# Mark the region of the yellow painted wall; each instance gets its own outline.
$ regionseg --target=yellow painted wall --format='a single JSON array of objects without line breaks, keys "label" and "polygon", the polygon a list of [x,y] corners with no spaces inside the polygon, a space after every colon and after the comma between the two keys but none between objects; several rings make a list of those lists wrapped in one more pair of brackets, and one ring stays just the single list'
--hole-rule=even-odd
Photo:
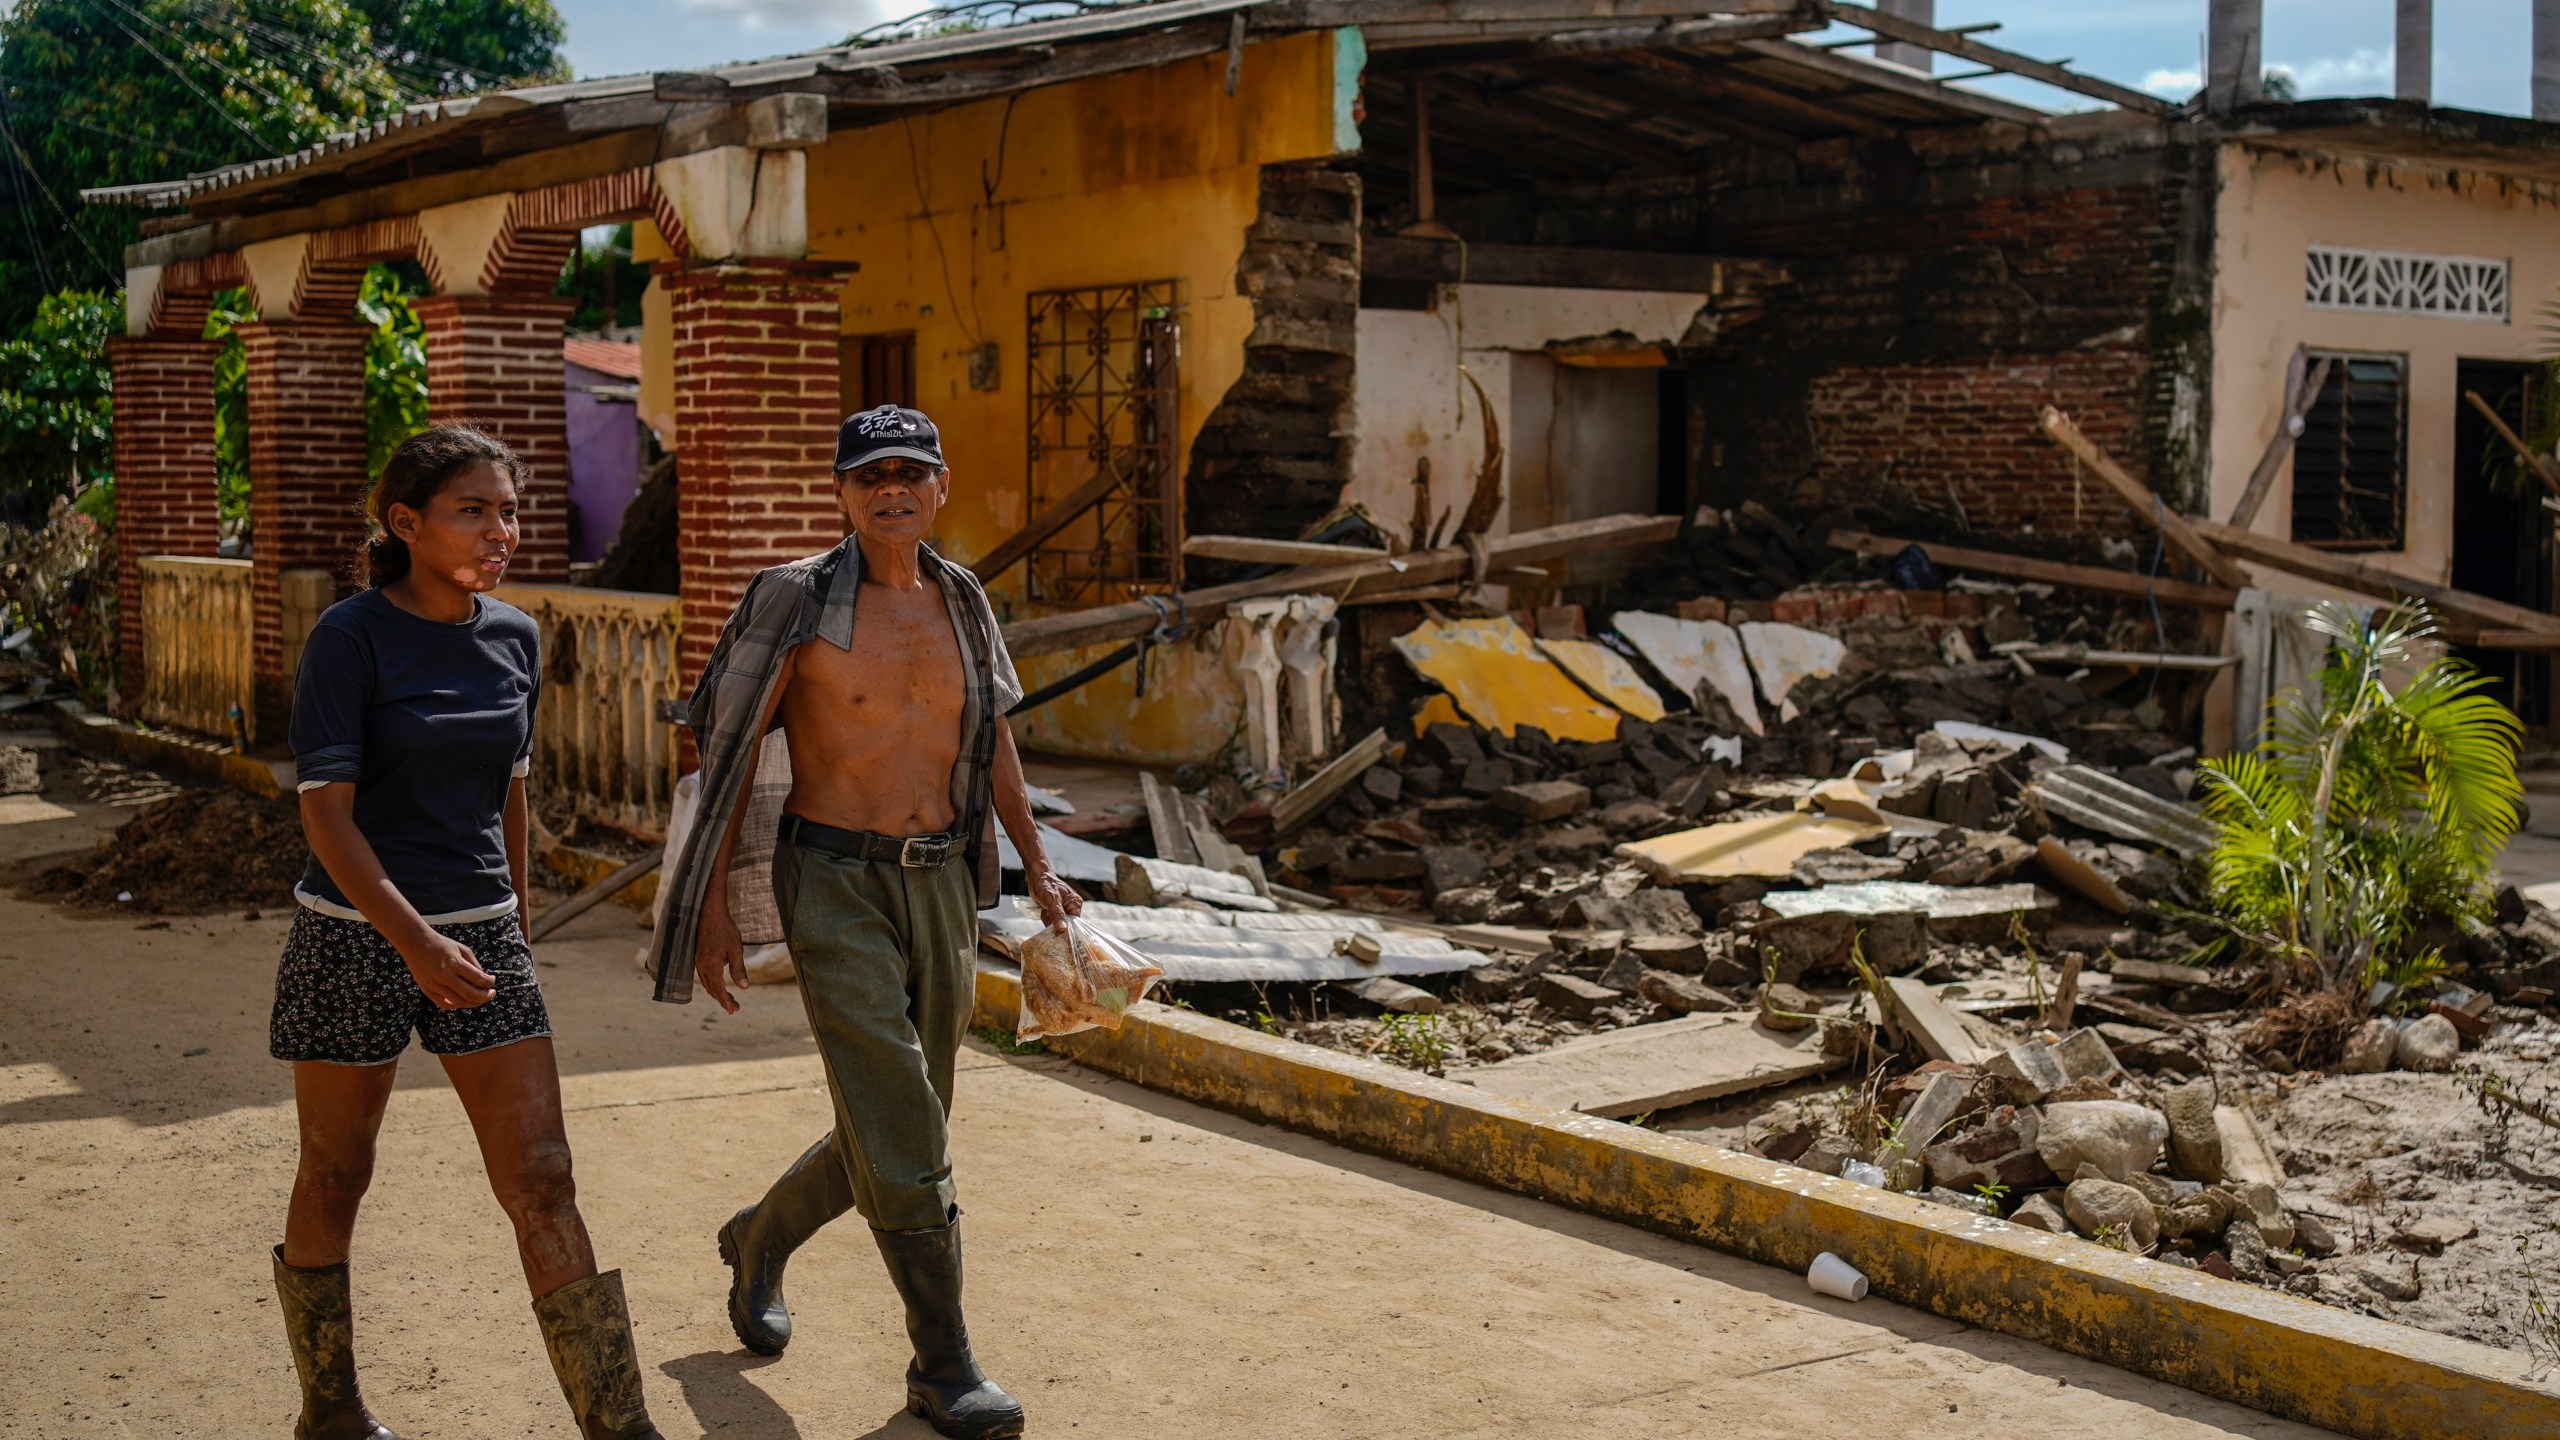
[{"label": "yellow painted wall", "polygon": [[[2405,549],[2359,557],[2429,581],[2448,581],[2451,567],[2456,366],[2459,359],[2531,359],[2548,347],[2539,330],[2542,309],[2560,282],[2560,195],[2468,172],[2461,177],[2355,161],[2333,165],[2231,143],[2223,148],[2217,228],[2211,471],[2212,515],[2229,515],[2275,427],[2293,347],[2402,353],[2409,357]],[[2311,308],[2305,302],[2305,247],[2313,244],[2505,259],[2510,263],[2510,314],[2505,323]],[[2260,532],[2290,538],[2291,476],[2288,464],[2252,526]],[[2317,595],[2313,584],[2254,567],[2263,582],[2286,594]]]},{"label": "yellow painted wall", "polygon": [[[1253,311],[1234,286],[1235,266],[1257,209],[1260,166],[1337,153],[1336,39],[1313,33],[1247,47],[1236,96],[1226,96],[1224,55],[1067,85],[834,135],[808,159],[809,257],[858,264],[843,287],[846,334],[915,332],[918,403],[940,426],[955,485],[937,544],[963,562],[991,548],[1027,521],[1026,295],[1038,291],[1171,279],[1182,284],[1180,427],[1183,450],[1241,372]],[[1127,671],[1029,716],[1018,728],[1027,745],[1067,753],[1167,763],[1208,758],[1241,727],[1241,696],[1215,657],[1223,647],[1216,641],[1160,657],[1144,702],[1132,695]],[[992,392],[970,388],[967,353],[988,339],[999,346],[1000,382]],[[1023,665],[1030,686],[1071,670],[1090,657],[1062,654]],[[1019,566],[992,587],[1009,619],[1025,614]]]}]

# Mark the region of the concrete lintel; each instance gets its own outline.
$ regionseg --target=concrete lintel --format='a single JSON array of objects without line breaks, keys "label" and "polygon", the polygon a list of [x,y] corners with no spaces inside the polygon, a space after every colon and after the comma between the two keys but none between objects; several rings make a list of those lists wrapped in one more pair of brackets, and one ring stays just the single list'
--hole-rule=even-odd
[{"label": "concrete lintel", "polygon": [[801,259],[807,257],[806,154],[799,150],[761,150],[732,146],[662,161],[654,167],[655,182],[682,224],[694,260],[755,258]]},{"label": "concrete lintel", "polygon": [[248,281],[249,299],[260,321],[288,321],[296,318],[297,292],[312,239],[311,233],[303,232],[241,246],[242,265]]},{"label": "concrete lintel", "polygon": [[[1042,1042],[1064,1057],[1166,1093],[1483,1184],[1547,1200],[1800,1273],[1825,1249],[1847,1259],[1883,1297],[2275,1414],[2372,1440],[2560,1434],[2560,1385],[2533,1372],[2529,1357],[2400,1325],[1782,1164],[1583,1114],[1549,1108],[1257,1032],[1180,1009],[1142,1002],[1116,1031],[1089,1031]],[[1014,1027],[1021,993],[1013,974],[979,969],[976,1024]]]},{"label": "concrete lintel", "polygon": [[475,296],[485,294],[484,273],[490,256],[503,233],[509,209],[516,197],[513,193],[502,192],[420,210],[420,259],[439,295]]}]

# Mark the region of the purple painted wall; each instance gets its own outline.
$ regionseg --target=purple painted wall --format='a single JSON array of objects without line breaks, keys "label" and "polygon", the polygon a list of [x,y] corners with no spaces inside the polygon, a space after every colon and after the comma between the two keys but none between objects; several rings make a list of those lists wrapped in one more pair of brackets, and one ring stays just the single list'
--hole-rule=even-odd
[{"label": "purple painted wall", "polygon": [[634,402],[609,400],[587,392],[589,387],[629,387],[635,382],[572,362],[564,362],[566,423],[570,462],[571,560],[577,564],[597,561],[619,531],[624,512],[635,495],[640,473],[641,440]]}]

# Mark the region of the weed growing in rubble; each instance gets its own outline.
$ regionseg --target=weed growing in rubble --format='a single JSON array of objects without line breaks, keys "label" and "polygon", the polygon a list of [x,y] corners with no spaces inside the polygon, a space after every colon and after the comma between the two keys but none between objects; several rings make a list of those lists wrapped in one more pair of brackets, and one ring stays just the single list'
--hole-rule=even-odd
[{"label": "weed growing in rubble", "polygon": [[1379,1018],[1379,1048],[1406,1067],[1437,1074],[1449,1056],[1450,1050],[1440,1015],[1387,1013]]},{"label": "weed growing in rubble", "polygon": [[2424,605],[2397,605],[2367,626],[2342,604],[2321,602],[2305,622],[2331,646],[2317,682],[2272,708],[2269,735],[2256,752],[2204,761],[2206,812],[2221,830],[2207,866],[2213,918],[2241,940],[2329,990],[2356,991],[2413,965],[2410,939],[2423,921],[2439,916],[2474,924],[2485,914],[2492,861],[2516,826],[2518,720],[2481,688],[2488,682],[2460,660],[2440,655],[2392,685],[2389,672],[2406,667],[2437,631]]},{"label": "weed growing in rubble", "polygon": [[2538,1230],[2519,1237],[2517,1244],[2518,1274],[2527,1309],[2521,1326],[2528,1356],[2540,1372],[2545,1374],[2560,1364],[2560,1277],[2549,1273],[2541,1263],[2546,1243],[2560,1238],[2560,1223],[2546,1221]]},{"label": "weed growing in rubble", "polygon": [[1973,1188],[1977,1195],[1995,1207],[2003,1205],[2011,1188],[2003,1182],[1978,1182]]},{"label": "weed growing in rubble", "polygon": [[1036,1040],[1027,1042],[1021,1041],[1015,1031],[993,1026],[982,1026],[972,1029],[971,1034],[1007,1055],[1041,1055],[1047,1053],[1042,1042]]}]

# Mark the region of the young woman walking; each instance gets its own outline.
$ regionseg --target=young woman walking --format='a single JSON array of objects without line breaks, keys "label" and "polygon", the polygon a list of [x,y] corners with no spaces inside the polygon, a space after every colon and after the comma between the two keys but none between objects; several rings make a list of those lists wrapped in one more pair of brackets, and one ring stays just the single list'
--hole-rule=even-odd
[{"label": "young woman walking", "polygon": [[600,1274],[576,1204],[549,1023],[517,912],[527,889],[527,780],[538,669],[538,629],[526,614],[490,597],[518,541],[518,462],[503,444],[471,428],[441,425],[402,443],[369,496],[368,588],[324,613],[300,659],[291,727],[304,828],[313,854],[278,975],[270,1053],[293,1064],[301,1155],[274,1276],[304,1397],[296,1440],[397,1440],[365,1409],[354,1373],[347,1254],[399,1058],[413,1033],[440,1059],[472,1123],[494,1192],[511,1222],[549,1356],[586,1440],[659,1440],[645,1408],[619,1271]]}]

